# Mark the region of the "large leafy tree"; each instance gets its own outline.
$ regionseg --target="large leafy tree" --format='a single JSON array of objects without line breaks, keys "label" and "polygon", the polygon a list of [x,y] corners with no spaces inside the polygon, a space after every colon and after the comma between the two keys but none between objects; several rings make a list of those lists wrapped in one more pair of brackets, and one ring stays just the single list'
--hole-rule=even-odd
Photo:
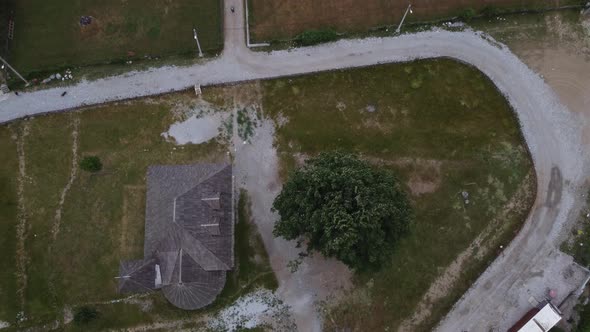
[{"label": "large leafy tree", "polygon": [[390,172],[375,168],[355,155],[341,152],[326,152],[308,160],[304,166],[292,173],[273,204],[273,208],[280,215],[280,219],[274,226],[274,235],[282,237],[288,240],[303,239],[307,244],[308,251],[316,250],[329,257],[335,257],[350,267],[356,269],[376,268],[380,266],[391,254],[399,237],[408,231],[413,214],[407,196],[395,176]]}]

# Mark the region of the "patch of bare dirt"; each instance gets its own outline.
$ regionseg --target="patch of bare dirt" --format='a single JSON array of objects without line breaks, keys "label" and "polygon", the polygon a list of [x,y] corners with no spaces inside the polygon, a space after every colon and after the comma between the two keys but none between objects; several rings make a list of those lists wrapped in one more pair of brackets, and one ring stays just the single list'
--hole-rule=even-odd
[{"label": "patch of bare dirt", "polygon": [[445,161],[440,160],[416,158],[400,158],[388,160],[379,158],[369,157],[368,160],[372,163],[380,165],[392,165],[410,170],[410,175],[406,183],[410,191],[413,196],[419,196],[423,194],[432,193],[436,191],[441,186],[441,167]]},{"label": "patch of bare dirt", "polygon": [[72,185],[76,178],[78,170],[78,148],[79,146],[78,141],[80,120],[78,117],[74,117],[72,125],[73,126],[72,135],[72,161],[69,179],[62,191],[60,197],[57,210],[56,210],[53,224],[51,232],[54,242],[60,230],[61,219],[63,207],[66,197]]},{"label": "patch of bare dirt", "polygon": [[261,105],[263,92],[260,81],[251,81],[253,82],[242,83],[238,85],[230,85],[222,87],[223,94],[227,96],[231,96],[234,104],[244,107],[250,105]]},{"label": "patch of bare dirt", "polygon": [[[392,124],[388,122],[382,122],[377,119],[373,118],[363,118],[362,123],[362,127],[368,129],[376,130],[385,134],[388,134],[392,132],[393,128],[393,124]],[[359,128],[360,130],[360,125]]]}]

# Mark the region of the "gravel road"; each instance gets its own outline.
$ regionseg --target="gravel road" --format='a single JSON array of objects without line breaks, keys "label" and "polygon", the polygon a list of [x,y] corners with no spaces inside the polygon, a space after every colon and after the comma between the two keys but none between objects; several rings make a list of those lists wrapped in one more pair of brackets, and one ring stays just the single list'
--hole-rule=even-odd
[{"label": "gravel road", "polygon": [[583,150],[581,136],[582,120],[567,110],[540,76],[533,72],[505,47],[478,33],[465,32],[432,31],[396,37],[355,40],[345,40],[315,47],[265,53],[254,53],[245,48],[241,0],[228,0],[225,6],[234,5],[236,14],[226,13],[226,42],[223,56],[203,64],[190,67],[165,67],[82,83],[69,87],[67,97],[60,97],[63,88],[47,89],[10,97],[0,103],[0,123],[26,116],[74,108],[82,106],[185,89],[195,84],[207,85],[301,74],[320,71],[404,61],[421,58],[450,57],[475,66],[493,80],[500,91],[507,97],[517,114],[536,169],[538,190],[536,201],[523,229],[503,253],[484,273],[437,328],[441,331],[472,331],[505,330],[530,308],[531,297],[541,300],[549,287],[558,291],[557,303],[572,290],[579,287],[586,275],[572,263],[571,258],[559,252],[557,238],[564,232],[569,220],[578,213],[582,199],[583,185],[588,169],[588,152]]}]

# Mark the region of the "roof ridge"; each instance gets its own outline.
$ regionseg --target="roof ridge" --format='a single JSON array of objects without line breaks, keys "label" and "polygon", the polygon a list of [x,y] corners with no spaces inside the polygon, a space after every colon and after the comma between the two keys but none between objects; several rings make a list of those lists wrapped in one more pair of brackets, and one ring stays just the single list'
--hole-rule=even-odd
[{"label": "roof ridge", "polygon": [[217,165],[224,166],[219,169],[214,172],[213,172],[206,177],[202,179],[198,182],[196,183],[188,189],[180,194],[174,197],[173,201],[175,205],[176,203],[176,199],[187,193],[192,190],[199,185],[208,180],[215,175],[216,175],[227,168],[231,166],[231,164],[229,163],[209,163],[209,165]]},{"label": "roof ridge", "polygon": [[[227,264],[220,259],[217,255],[208,248],[199,240],[186,231],[182,233],[183,238],[182,238],[180,247],[184,249],[187,254],[205,271],[230,270]],[[208,264],[196,254],[203,253],[206,257],[201,257],[205,259],[209,258],[213,260],[213,262],[208,262],[212,264]],[[197,245],[198,247],[198,251],[192,250],[197,248],[189,248],[187,245],[189,240]],[[215,267],[210,266],[215,264]]]}]

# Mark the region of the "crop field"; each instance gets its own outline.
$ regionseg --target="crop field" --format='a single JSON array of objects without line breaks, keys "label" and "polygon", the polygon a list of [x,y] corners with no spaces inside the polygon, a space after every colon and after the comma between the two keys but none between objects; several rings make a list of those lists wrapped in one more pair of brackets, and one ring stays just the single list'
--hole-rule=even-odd
[{"label": "crop field", "polygon": [[[408,5],[408,1],[374,0],[328,0],[324,1],[306,0],[290,0],[284,1],[262,0],[249,0],[251,35],[257,41],[266,41],[288,39],[306,30],[332,28],[340,32],[362,32],[375,27],[390,25],[398,25]],[[579,5],[581,1],[573,0],[481,0],[477,1],[463,0],[443,0],[439,1],[423,0],[411,1],[414,14],[409,14],[406,19],[407,23],[431,20],[462,15],[467,10],[472,9],[474,14],[492,14],[498,11],[510,11],[553,8],[565,5]]]},{"label": "crop field", "polygon": [[[93,305],[100,313],[99,318],[83,330],[96,330],[125,327],[181,319],[188,324],[197,323],[204,312],[210,313],[232,302],[245,292],[257,287],[276,288],[276,282],[257,231],[250,221],[246,192],[241,195],[236,230],[236,269],[228,274],[226,286],[214,304],[204,311],[186,312],[170,305],[159,292],[139,296],[130,301],[111,302],[124,297],[116,292],[116,279],[120,260],[142,258],[143,254],[145,199],[145,175],[148,164],[177,164],[226,160],[227,147],[223,141],[213,141],[203,144],[178,146],[159,135],[180,117],[178,108],[190,104],[192,98],[183,93],[153,99],[109,105],[82,111],[23,120],[0,126],[0,155],[4,156],[0,168],[0,249],[5,254],[0,257],[0,321],[18,328],[52,326],[72,331],[80,327],[70,322],[72,313],[81,305]],[[98,174],[81,171],[73,161],[87,155],[98,155],[104,166]]]},{"label": "crop field", "polygon": [[[39,0],[17,0],[15,6],[15,30],[11,48],[10,58],[14,66],[25,74],[50,71],[68,66],[77,66],[117,62],[150,56],[187,55],[197,51],[192,28],[198,28],[201,45],[204,50],[213,51],[220,50],[223,45],[221,10],[221,0],[172,1],[140,0],[119,1],[115,0],[92,1],[88,0],[77,1],[69,0],[43,1]],[[86,25],[80,23],[83,16],[91,17],[90,23]]]},{"label": "crop field", "polygon": [[[379,271],[368,272],[357,275],[355,289],[338,303],[328,305],[329,319],[325,320],[328,330],[376,331],[395,330],[414,316],[416,323],[405,325],[411,331],[429,331],[500,251],[500,245],[507,245],[524,221],[535,196],[535,179],[529,157],[519,131],[519,127],[511,108],[489,80],[474,68],[449,60],[425,60],[402,64],[396,64],[263,82],[263,108],[265,113],[275,119],[278,125],[276,143],[281,161],[283,178],[306,158],[322,151],[339,149],[358,153],[376,166],[392,169],[406,185],[415,209],[416,219],[410,235],[401,241],[390,263]],[[463,196],[463,192],[468,193],[468,203]]]}]

